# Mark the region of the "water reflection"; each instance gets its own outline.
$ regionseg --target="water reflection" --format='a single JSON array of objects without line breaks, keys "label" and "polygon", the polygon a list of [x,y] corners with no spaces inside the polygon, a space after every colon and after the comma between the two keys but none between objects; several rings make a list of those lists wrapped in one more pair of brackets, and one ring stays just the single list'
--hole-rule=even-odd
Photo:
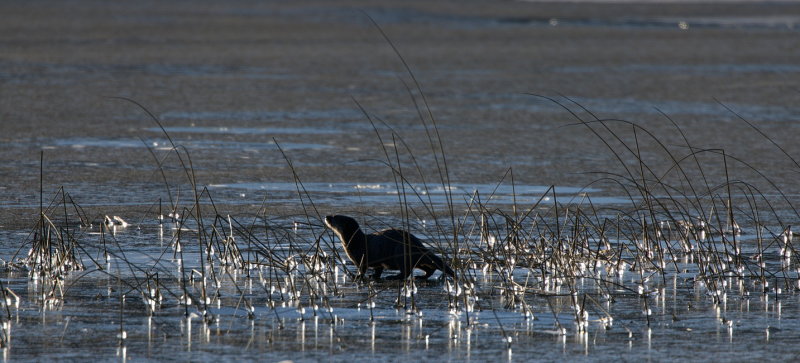
[{"label": "water reflection", "polygon": [[[2,278],[7,318],[4,325],[12,359],[42,355],[23,343],[44,336],[60,336],[64,343],[50,349],[58,353],[89,338],[117,350],[118,357],[159,357],[166,354],[176,359],[203,360],[232,347],[254,348],[240,353],[244,358],[285,358],[289,351],[305,359],[323,359],[334,351],[382,360],[402,354],[404,359],[487,359],[532,357],[550,360],[588,356],[628,348],[630,355],[647,359],[663,345],[679,344],[700,352],[705,345],[695,337],[715,335],[719,343],[746,344],[766,339],[771,344],[786,342],[798,323],[797,270],[788,227],[743,225],[739,231],[698,221],[693,216],[623,226],[614,207],[588,215],[581,204],[558,204],[544,199],[541,207],[519,220],[506,211],[509,201],[538,200],[550,193],[548,187],[531,185],[453,184],[448,187],[413,185],[407,189],[426,196],[428,203],[444,203],[446,194],[482,195],[481,208],[468,209],[456,218],[358,216],[379,226],[406,224],[460,266],[459,280],[399,282],[353,280],[353,267],[332,237],[310,218],[259,215],[245,219],[210,213],[210,202],[202,220],[192,206],[164,218],[134,218],[109,214],[106,223],[59,228],[68,215],[44,226],[61,233],[30,233],[22,243],[10,237],[0,250],[8,264]],[[398,192],[392,183],[308,183],[303,186],[315,199],[342,198],[350,203],[371,198],[379,205],[393,205]],[[210,186],[215,193],[241,188],[295,194],[297,186],[292,183],[241,183]],[[67,251],[86,268],[57,274],[48,267],[58,265]],[[580,201],[595,190],[555,187],[561,201]],[[23,244],[25,257],[12,259]],[[764,239],[762,228],[778,231]],[[26,349],[13,350],[17,341]]]}]

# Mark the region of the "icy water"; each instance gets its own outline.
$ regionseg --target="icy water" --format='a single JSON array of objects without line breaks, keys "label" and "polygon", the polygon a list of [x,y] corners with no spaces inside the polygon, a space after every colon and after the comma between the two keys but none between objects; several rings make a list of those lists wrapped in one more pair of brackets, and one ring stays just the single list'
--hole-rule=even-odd
[{"label": "icy water", "polygon": [[[800,7],[791,3],[546,3],[381,2],[201,3],[104,4],[81,2],[0,3],[0,133],[0,291],[0,343],[3,360],[42,360],[479,361],[634,360],[663,361],[795,361],[800,353],[800,266],[794,240],[799,220],[797,174],[800,62],[796,50]],[[456,270],[455,280],[436,272],[429,281],[360,280],[335,235],[325,228],[321,219],[328,214],[352,215],[368,233],[391,227],[408,229]],[[365,14],[380,25],[402,56],[397,54]]]}]

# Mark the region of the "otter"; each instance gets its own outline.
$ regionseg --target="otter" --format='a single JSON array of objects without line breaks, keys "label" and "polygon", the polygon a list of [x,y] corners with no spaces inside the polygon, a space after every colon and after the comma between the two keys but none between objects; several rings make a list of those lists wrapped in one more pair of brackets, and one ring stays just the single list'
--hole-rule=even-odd
[{"label": "otter", "polygon": [[388,229],[370,234],[364,234],[356,220],[350,217],[341,215],[325,216],[324,224],[338,236],[347,255],[358,266],[358,276],[363,277],[371,266],[374,270],[373,278],[379,280],[384,269],[400,270],[399,274],[387,277],[388,280],[405,279],[411,275],[414,268],[422,269],[426,274],[422,276],[416,276],[416,279],[428,279],[437,269],[450,276],[455,278],[455,273],[444,261],[424,246],[417,237],[406,231],[394,229]]}]

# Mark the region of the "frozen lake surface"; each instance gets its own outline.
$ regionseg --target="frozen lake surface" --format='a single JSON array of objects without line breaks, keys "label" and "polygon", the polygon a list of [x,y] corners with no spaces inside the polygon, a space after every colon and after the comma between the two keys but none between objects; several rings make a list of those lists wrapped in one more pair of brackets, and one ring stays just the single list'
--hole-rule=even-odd
[{"label": "frozen lake surface", "polygon": [[[339,361],[722,360],[796,360],[800,350],[800,265],[793,239],[800,219],[797,179],[800,61],[796,49],[800,5],[791,3],[608,2],[552,3],[373,2],[207,3],[98,4],[83,1],[0,5],[8,19],[0,25],[0,261],[0,344],[3,360],[190,360]],[[357,280],[356,267],[321,220],[330,213],[354,216],[368,233],[391,227],[409,229],[456,270],[457,279],[442,278],[439,271],[428,281]],[[372,17],[394,43],[389,44],[365,14]]]}]

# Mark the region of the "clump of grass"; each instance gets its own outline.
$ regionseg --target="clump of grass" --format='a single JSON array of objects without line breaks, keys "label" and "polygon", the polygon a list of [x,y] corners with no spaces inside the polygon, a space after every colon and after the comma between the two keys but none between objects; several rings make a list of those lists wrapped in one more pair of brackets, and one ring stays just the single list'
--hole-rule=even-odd
[{"label": "clump of grass", "polygon": [[[72,209],[77,212],[79,220],[78,226],[84,226],[88,224],[88,220],[82,210],[62,187],[54,196],[47,207],[44,206],[43,180],[44,176],[44,154],[42,151],[40,161],[40,204],[37,222],[31,231],[27,240],[17,253],[21,251],[25,246],[30,246],[25,256],[20,258],[13,256],[9,265],[14,268],[27,270],[30,279],[49,281],[63,281],[65,276],[71,272],[85,269],[82,258],[79,252],[80,246],[75,235],[80,232],[73,226],[68,210]],[[56,220],[52,217],[59,209],[63,209],[63,220]],[[57,286],[53,285],[53,290],[49,294],[52,299]]]}]

